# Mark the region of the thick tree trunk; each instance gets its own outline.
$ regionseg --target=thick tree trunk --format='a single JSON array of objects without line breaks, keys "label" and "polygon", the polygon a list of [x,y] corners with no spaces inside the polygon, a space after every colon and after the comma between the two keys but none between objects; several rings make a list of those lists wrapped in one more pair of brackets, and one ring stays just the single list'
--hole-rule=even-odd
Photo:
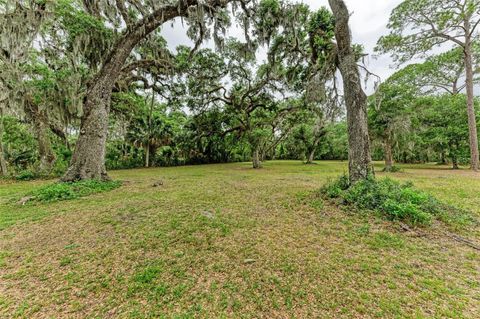
[{"label": "thick tree trunk", "polygon": [[355,54],[352,48],[351,39],[351,34],[349,26],[349,19],[350,15],[346,6],[343,0],[328,0],[336,21],[335,35],[337,44],[338,56],[338,66],[342,75],[343,80],[345,100],[347,109],[348,138],[349,142],[349,169],[350,181],[353,183],[363,179],[367,179],[371,172],[371,164],[370,145],[367,118],[367,97],[362,88],[360,74],[357,63]]},{"label": "thick tree trunk", "polygon": [[[189,7],[198,5],[199,0],[186,0],[167,5],[163,5],[146,17],[128,28],[113,46],[105,60],[100,71],[95,77],[87,92],[84,104],[84,114],[82,118],[80,133],[69,168],[61,181],[72,181],[88,179],[108,180],[105,164],[106,143],[108,127],[108,120],[111,95],[114,84],[121,73],[127,59],[135,47],[139,42],[165,22],[180,16],[187,16]],[[231,0],[220,1],[212,0],[204,4],[212,7],[225,7]]]},{"label": "thick tree trunk", "polygon": [[258,147],[254,149],[253,156],[253,161],[252,159],[253,164],[253,168],[256,169],[262,168],[262,163],[260,157],[260,153]]},{"label": "thick tree trunk", "polygon": [[384,143],[385,161],[385,166],[384,171],[386,172],[390,172],[392,171],[393,163],[393,159],[392,144],[389,138],[387,138]]},{"label": "thick tree trunk", "polygon": [[3,115],[3,109],[4,108],[0,107],[0,176],[6,176],[8,173],[7,168],[7,164],[5,158],[5,154],[3,146],[3,134],[4,130]]},{"label": "thick tree trunk", "polygon": [[51,141],[49,135],[49,121],[48,117],[47,110],[41,108],[29,98],[27,98],[25,108],[28,118],[32,121],[33,125],[34,134],[38,144],[38,148],[40,161],[38,171],[42,175],[46,175],[50,174],[53,168],[56,158],[52,148]]},{"label": "thick tree trunk", "polygon": [[101,83],[108,81],[108,75],[107,78],[97,82],[88,91],[84,105],[84,114],[81,121],[80,133],[76,145],[69,168],[63,177],[61,181],[75,181],[88,179],[109,180],[106,170],[105,163],[106,141],[107,137],[109,109],[111,92],[111,86]]},{"label": "thick tree trunk", "polygon": [[469,37],[467,38],[464,50],[465,57],[466,75],[467,108],[468,119],[469,133],[470,152],[471,162],[471,169],[478,172],[479,166],[479,152],[477,130],[476,116],[474,106],[473,64],[472,59],[472,46]]}]

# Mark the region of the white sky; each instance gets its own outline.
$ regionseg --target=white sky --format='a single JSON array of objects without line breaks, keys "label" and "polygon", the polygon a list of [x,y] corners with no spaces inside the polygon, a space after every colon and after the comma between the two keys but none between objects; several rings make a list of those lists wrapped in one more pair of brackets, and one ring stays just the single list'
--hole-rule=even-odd
[{"label": "white sky", "polygon": [[[394,72],[392,60],[387,56],[383,56],[376,58],[373,57],[373,50],[378,39],[383,35],[387,34],[387,30],[386,26],[391,12],[402,0],[345,0],[346,3],[352,15],[350,23],[354,42],[363,45],[369,56],[366,62],[369,70],[379,76],[384,80]],[[170,26],[165,26],[162,32],[166,39],[170,48],[172,49],[181,44],[186,44],[191,45],[180,23],[177,21],[172,29]],[[328,7],[328,0],[298,0],[307,4],[314,10],[324,6]],[[371,91],[371,87],[367,87],[367,91]]]},{"label": "white sky", "polygon": [[[372,57],[374,48],[379,38],[388,32],[386,26],[391,12],[397,5],[401,3],[401,0],[344,0],[347,6],[352,15],[350,21],[350,27],[352,31],[353,41],[364,46],[366,51],[370,56],[368,63],[369,70],[378,75],[384,80],[390,76],[395,70],[391,68],[393,64],[392,60],[387,56],[383,56],[376,59]],[[328,7],[328,0],[304,0],[303,2],[307,4],[314,10],[324,6]]]}]

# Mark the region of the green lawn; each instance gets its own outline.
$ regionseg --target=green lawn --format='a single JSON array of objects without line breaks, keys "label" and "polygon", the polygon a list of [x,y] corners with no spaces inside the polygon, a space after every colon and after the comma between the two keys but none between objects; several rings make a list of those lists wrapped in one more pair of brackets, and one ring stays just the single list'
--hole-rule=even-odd
[{"label": "green lawn", "polygon": [[[115,171],[110,175],[125,182],[123,186],[112,191],[63,202],[16,205],[16,201],[32,190],[52,181],[18,182],[0,182],[0,318],[480,318],[480,252],[442,235],[447,227],[436,224],[420,233],[403,232],[398,225],[369,215],[336,208],[311,197],[322,184],[346,171],[346,162],[320,162],[316,165],[304,165],[299,162],[275,161],[266,163],[263,170],[252,170],[249,163]],[[480,175],[465,170],[455,171],[436,165],[403,166],[405,171],[389,175],[401,180],[412,180],[417,186],[447,202],[470,210],[480,219]],[[480,232],[477,228],[456,230],[462,235],[480,243]],[[160,179],[164,183],[159,187],[151,186]]]}]

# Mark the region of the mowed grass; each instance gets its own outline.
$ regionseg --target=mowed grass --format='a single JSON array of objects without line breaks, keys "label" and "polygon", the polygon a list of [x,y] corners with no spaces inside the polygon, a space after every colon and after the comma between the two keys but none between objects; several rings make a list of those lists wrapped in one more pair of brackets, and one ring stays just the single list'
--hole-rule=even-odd
[{"label": "mowed grass", "polygon": [[[314,194],[327,180],[346,172],[346,162],[319,162],[315,166],[293,161],[266,162],[263,170],[253,170],[248,163],[131,170],[111,172],[112,177],[124,181],[124,185],[115,190],[69,201],[16,205],[15,201],[35,189],[53,181],[17,182],[0,182],[0,318],[480,318],[480,252],[442,235],[447,226],[435,225],[418,233],[402,232],[397,225],[367,214],[339,209],[319,200]],[[470,210],[480,218],[480,175],[465,170],[457,171],[434,165],[404,166],[404,172],[389,174],[396,179],[413,181],[418,188],[425,190],[447,202]],[[480,242],[478,226],[455,230],[475,241]],[[159,180],[163,180],[163,186],[151,187]]]}]

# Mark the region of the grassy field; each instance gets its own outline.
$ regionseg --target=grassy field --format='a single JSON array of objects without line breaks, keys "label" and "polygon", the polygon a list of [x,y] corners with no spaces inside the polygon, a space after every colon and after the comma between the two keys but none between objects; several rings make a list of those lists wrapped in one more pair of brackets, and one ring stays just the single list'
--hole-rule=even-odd
[{"label": "grassy field", "polygon": [[[480,318],[480,252],[443,235],[447,227],[437,224],[419,232],[404,232],[397,224],[366,214],[339,209],[311,197],[326,181],[346,171],[346,163],[326,162],[310,165],[293,162],[268,162],[262,170],[252,170],[249,163],[116,171],[111,176],[125,182],[121,188],[79,199],[52,203],[34,203],[21,206],[14,203],[29,192],[52,181],[16,182],[0,181],[0,318]],[[396,179],[413,181],[415,185],[447,202],[470,210],[480,219],[480,175],[465,170],[453,171],[441,166],[425,165],[421,166],[403,166],[404,171],[390,175]],[[476,228],[453,230],[480,243],[480,231]],[[164,185],[152,187],[160,179]]]}]

